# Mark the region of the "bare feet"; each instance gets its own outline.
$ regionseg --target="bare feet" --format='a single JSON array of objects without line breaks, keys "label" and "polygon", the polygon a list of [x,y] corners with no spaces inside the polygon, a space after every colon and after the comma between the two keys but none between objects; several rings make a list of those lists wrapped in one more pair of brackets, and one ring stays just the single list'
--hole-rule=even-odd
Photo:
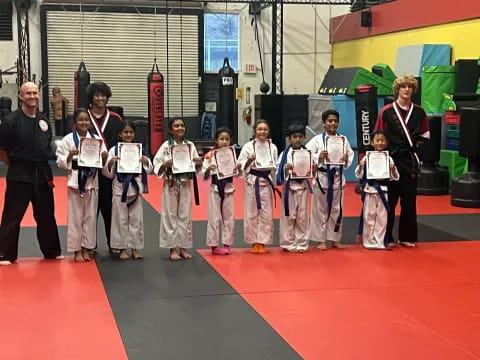
[{"label": "bare feet", "polygon": [[120,254],[121,250],[119,249],[111,248],[110,251],[110,253],[115,254]]},{"label": "bare feet", "polygon": [[55,257],[55,260],[62,260],[66,257],[63,255],[59,255]]},{"label": "bare feet", "polygon": [[398,243],[406,247],[412,247],[410,248],[416,247],[416,244],[411,242],[400,242]]},{"label": "bare feet", "polygon": [[187,252],[185,248],[180,248],[180,257],[184,259],[191,259],[192,257],[192,255],[191,254]]},{"label": "bare feet", "polygon": [[89,249],[88,252],[91,259],[94,259],[95,258],[95,254],[97,252],[93,249]]},{"label": "bare feet", "polygon": [[258,253],[258,245],[259,245],[258,243],[254,243],[253,245],[252,243],[252,247],[250,251],[252,253]]},{"label": "bare feet", "polygon": [[90,261],[92,258],[91,259],[90,254],[88,250],[84,248],[82,250],[82,255],[85,261]]},{"label": "bare feet", "polygon": [[77,262],[84,262],[85,260],[82,253],[82,250],[79,250],[74,252],[74,261]]},{"label": "bare feet", "polygon": [[327,243],[321,242],[317,247],[317,249],[321,250],[325,250],[327,249],[326,244]]},{"label": "bare feet", "polygon": [[126,250],[125,249],[121,249],[123,250],[120,250],[120,253],[119,258],[122,260],[126,260],[130,258]]},{"label": "bare feet", "polygon": [[332,247],[342,250],[345,249],[345,246],[338,241],[332,241]]},{"label": "bare feet", "polygon": [[180,260],[182,259],[178,253],[177,252],[175,248],[171,248],[173,249],[170,249],[170,260],[174,260],[175,261]]},{"label": "bare feet", "polygon": [[0,262],[0,266],[7,266],[12,265],[12,262],[7,260],[1,260]]},{"label": "bare feet", "polygon": [[143,257],[141,253],[136,249],[132,249],[131,251],[131,255],[134,260],[142,259]]}]

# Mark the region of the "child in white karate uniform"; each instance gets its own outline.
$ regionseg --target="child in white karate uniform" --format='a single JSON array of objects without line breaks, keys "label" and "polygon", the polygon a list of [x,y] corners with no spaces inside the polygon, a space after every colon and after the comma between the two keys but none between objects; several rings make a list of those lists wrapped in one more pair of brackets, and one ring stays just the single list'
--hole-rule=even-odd
[{"label": "child in white karate uniform", "polygon": [[68,192],[68,216],[67,239],[67,250],[74,253],[74,260],[78,262],[82,262],[91,260],[92,252],[96,245],[96,229],[98,194],[98,171],[101,169],[78,166],[78,157],[81,139],[84,138],[93,138],[101,140],[101,152],[103,164],[105,163],[108,154],[105,146],[100,137],[89,132],[91,125],[90,118],[87,109],[81,108],[74,111],[73,117],[75,129],[72,133],[67,134],[58,145],[56,151],[57,161],[57,165],[61,168],[68,170],[68,178],[67,182]]},{"label": "child in white karate uniform", "polygon": [[[312,192],[312,190],[309,178],[299,179],[292,179],[293,161],[294,150],[299,150],[304,148],[303,143],[306,131],[305,126],[299,123],[292,123],[287,130],[287,134],[290,144],[280,155],[277,164],[277,185],[284,185],[284,189],[282,197],[282,208],[280,220],[280,246],[285,250],[292,252],[303,252],[308,249],[309,239],[308,192]],[[311,157],[310,172],[313,173],[314,169],[313,157]]]},{"label": "child in white karate uniform", "polygon": [[[183,119],[179,118],[173,118],[169,120],[168,127],[170,136],[168,140],[163,143],[155,155],[153,162],[155,174],[164,179],[162,198],[162,206],[160,230],[160,247],[169,249],[171,260],[189,259],[193,256],[185,249],[192,248],[192,202],[191,204],[192,193],[191,188],[193,179],[195,194],[195,199],[198,206],[198,188],[196,176],[196,171],[201,170],[202,162],[193,143],[185,139],[185,123]],[[172,146],[178,144],[186,144],[189,148],[189,155],[195,166],[195,171],[191,171],[177,174],[173,174],[172,167],[173,163],[172,158]]]},{"label": "child in white karate uniform", "polygon": [[[254,127],[254,139],[243,145],[238,161],[241,165],[244,172],[245,179],[244,210],[244,241],[249,244],[252,244],[251,253],[266,253],[265,245],[273,243],[273,204],[272,197],[278,190],[274,188],[273,179],[275,172],[275,166],[278,154],[276,145],[270,141],[270,125],[266,120],[260,119],[255,122]],[[259,168],[256,163],[256,142],[259,142],[270,147],[269,152],[270,152],[271,162]]]},{"label": "child in white karate uniform", "polygon": [[[121,154],[119,150],[122,147],[118,144],[110,149],[107,164],[103,170],[103,174],[107,177],[113,179],[112,186],[112,218],[110,235],[111,237],[111,247],[114,252],[120,251],[119,258],[123,260],[130,259],[126,249],[131,248],[131,255],[133,259],[141,259],[143,255],[138,251],[144,248],[143,204],[143,199],[141,194],[148,192],[148,181],[147,174],[152,172],[153,166],[149,158],[142,152],[140,159],[141,165],[141,173],[118,173],[118,164]],[[119,136],[122,143],[132,143],[135,137],[135,124],[129,120],[124,120]],[[140,143],[137,148],[140,150]]]},{"label": "child in white karate uniform", "polygon": [[318,249],[323,250],[327,249],[326,242],[328,240],[332,242],[332,246],[339,249],[345,248],[340,242],[342,233],[342,220],[343,192],[345,185],[345,177],[343,173],[351,164],[353,160],[354,153],[346,137],[344,147],[345,151],[341,165],[331,165],[326,163],[329,156],[326,143],[329,136],[341,136],[337,132],[339,124],[339,113],[335,110],[327,110],[321,114],[325,131],[311,139],[307,145],[307,149],[311,150],[318,167],[312,205],[312,216],[310,224],[310,239],[314,241],[319,242]]},{"label": "child in white karate uniform", "polygon": [[[372,249],[385,249],[389,247],[385,238],[388,216],[389,207],[388,200],[388,187],[389,181],[399,181],[399,174],[392,158],[389,156],[390,177],[385,179],[367,179],[366,174],[366,155],[360,162],[355,171],[357,178],[362,179],[362,199],[363,205],[357,238],[357,242],[362,241],[365,248]],[[387,147],[388,141],[383,130],[376,130],[371,137],[371,143],[375,151],[384,151]]]},{"label": "child in white karate uniform", "polygon": [[[213,255],[227,255],[231,253],[231,246],[234,241],[234,226],[235,222],[234,215],[234,195],[235,187],[233,183],[233,177],[218,179],[217,169],[213,158],[215,149],[220,149],[231,145],[232,131],[224,126],[217,129],[215,136],[215,144],[212,150],[205,155],[202,171],[205,180],[211,179],[210,194],[208,208],[208,218],[206,243],[211,249]],[[220,228],[221,226],[223,248],[219,248]],[[238,173],[241,166],[239,163],[237,168]]]}]

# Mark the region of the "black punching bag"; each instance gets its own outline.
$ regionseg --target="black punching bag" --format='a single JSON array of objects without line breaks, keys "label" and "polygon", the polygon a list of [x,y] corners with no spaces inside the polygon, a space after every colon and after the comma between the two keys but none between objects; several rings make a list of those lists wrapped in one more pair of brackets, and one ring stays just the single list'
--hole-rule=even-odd
[{"label": "black punching bag", "polygon": [[468,158],[468,172],[460,176],[452,181],[451,204],[455,206],[473,208],[480,208],[480,144],[478,140],[480,137],[480,108],[474,108],[466,107],[461,109],[460,114],[460,138],[459,155]]},{"label": "black punching bag", "polygon": [[86,89],[90,83],[90,73],[86,69],[85,63],[82,61],[79,65],[78,70],[74,74],[74,105],[75,109],[82,107],[88,109],[90,104],[86,93]]},{"label": "black punching bag", "polygon": [[359,85],[355,90],[355,108],[357,128],[357,145],[359,156],[360,158],[360,154],[364,155],[366,151],[371,150],[371,145],[370,134],[373,132],[378,115],[378,107],[377,88],[374,86],[369,84],[367,85]]},{"label": "black punching bag", "polygon": [[[358,160],[360,161],[365,155],[366,151],[372,150],[371,145],[370,134],[373,132],[378,115],[378,104],[377,89],[375,86],[368,84],[360,85],[355,89],[355,108],[357,136],[357,140]],[[360,180],[355,187],[355,191],[357,194],[361,194]]]},{"label": "black punching bag", "polygon": [[448,171],[445,169],[438,166],[438,162],[440,159],[441,135],[442,117],[438,116],[430,116],[429,118],[430,140],[426,142],[418,147],[418,154],[422,164],[417,184],[417,193],[423,195],[441,195],[448,194]]},{"label": "black punching bag", "polygon": [[235,85],[234,83],[235,73],[234,69],[230,67],[228,57],[225,57],[223,65],[219,72],[219,101],[216,121],[217,123],[217,127],[224,126],[228,127],[233,133],[235,139],[236,129],[234,116],[235,114]]}]

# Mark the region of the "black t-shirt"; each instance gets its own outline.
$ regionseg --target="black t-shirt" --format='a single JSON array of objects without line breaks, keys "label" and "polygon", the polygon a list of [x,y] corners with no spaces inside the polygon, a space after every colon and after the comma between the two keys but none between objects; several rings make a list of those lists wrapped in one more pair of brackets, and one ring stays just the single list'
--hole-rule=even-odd
[{"label": "black t-shirt", "polygon": [[47,182],[52,180],[52,175],[51,170],[48,164],[48,160],[55,159],[51,146],[52,132],[47,118],[37,112],[37,116],[33,118],[24,114],[22,110],[18,109],[5,117],[0,126],[0,148],[6,151],[10,161],[10,165],[7,175],[7,180],[26,182],[33,182],[36,177],[42,182]]}]

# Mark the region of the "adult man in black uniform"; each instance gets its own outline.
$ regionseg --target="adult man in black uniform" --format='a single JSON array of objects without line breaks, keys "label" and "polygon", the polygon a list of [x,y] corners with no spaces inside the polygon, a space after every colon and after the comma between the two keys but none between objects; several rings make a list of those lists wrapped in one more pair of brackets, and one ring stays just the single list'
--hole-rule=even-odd
[{"label": "adult man in black uniform", "polygon": [[399,199],[401,207],[398,242],[406,247],[415,247],[418,237],[416,204],[417,180],[421,164],[416,151],[417,145],[426,141],[430,138],[429,123],[424,109],[412,102],[412,97],[418,87],[418,81],[411,75],[403,75],[396,78],[393,84],[394,92],[397,98],[394,102],[383,107],[380,112],[376,123],[375,130],[383,130],[389,142],[387,148],[396,165],[400,175],[399,181],[390,182],[388,194],[388,200],[390,208],[388,215],[386,235],[388,242],[393,243],[393,229],[395,217],[395,209]]},{"label": "adult man in black uniform", "polygon": [[[90,117],[93,125],[93,131],[103,138],[106,147],[109,149],[117,144],[123,121],[121,116],[107,109],[107,103],[112,94],[110,87],[103,82],[94,82],[87,87],[87,96],[91,106],[89,110]],[[110,235],[112,204],[112,180],[99,173],[99,186],[98,209],[97,213],[101,212],[104,222],[108,247],[110,248]]]},{"label": "adult man in black uniform", "polygon": [[38,112],[39,92],[37,86],[28,81],[21,86],[19,96],[22,102],[21,108],[7,115],[0,127],[0,156],[8,167],[4,206],[0,231],[0,265],[9,265],[17,259],[20,224],[30,201],[32,203],[33,213],[37,226],[37,236],[43,256],[48,259],[61,259],[61,249],[56,221],[54,216],[53,175],[47,160],[55,158],[50,145],[52,133],[47,119]]}]

